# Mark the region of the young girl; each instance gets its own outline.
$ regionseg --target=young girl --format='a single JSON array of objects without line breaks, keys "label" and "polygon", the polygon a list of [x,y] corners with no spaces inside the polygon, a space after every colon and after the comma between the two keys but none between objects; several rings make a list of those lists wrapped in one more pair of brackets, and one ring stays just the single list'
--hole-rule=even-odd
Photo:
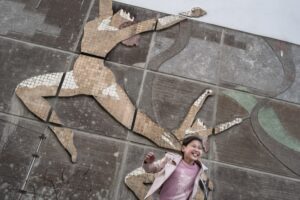
[{"label": "young girl", "polygon": [[166,153],[164,158],[155,162],[155,157],[153,153],[149,152],[145,157],[143,165],[144,170],[149,173],[157,173],[156,177],[152,185],[145,198],[145,199],[153,194],[154,192],[159,191],[159,200],[180,200],[195,199],[197,192],[199,188],[199,180],[201,184],[203,182],[200,177],[207,168],[200,162],[200,158],[203,151],[202,140],[197,136],[189,136],[184,139],[182,143],[182,150],[181,148],[182,155],[171,153]]}]

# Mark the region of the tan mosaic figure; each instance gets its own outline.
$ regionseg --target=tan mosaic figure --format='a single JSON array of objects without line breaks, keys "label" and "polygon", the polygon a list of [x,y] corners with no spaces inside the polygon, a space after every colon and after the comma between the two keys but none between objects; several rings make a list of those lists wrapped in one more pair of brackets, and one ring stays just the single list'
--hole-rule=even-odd
[{"label": "tan mosaic figure", "polygon": [[[74,65],[73,70],[66,73],[53,73],[32,77],[20,83],[16,89],[16,94],[31,112],[41,119],[46,121],[51,110],[50,104],[46,101],[44,97],[56,96],[62,77],[65,76],[58,95],[60,97],[66,97],[78,95],[88,95],[94,97],[104,109],[112,115],[116,120],[129,129],[132,128],[135,110],[136,109],[125,92],[117,83],[114,75],[110,69],[105,66],[103,58],[119,43],[128,40],[140,33],[150,31],[165,29],[185,19],[179,16],[168,16],[157,19],[150,19],[138,23],[134,23],[134,18],[121,9],[113,15],[111,0],[99,0],[99,17],[94,20],[87,23],[84,28],[84,33],[81,45],[81,51],[102,58],[98,58],[84,55],[79,55]],[[208,151],[207,139],[211,134],[221,132],[240,122],[240,119],[236,119],[230,122],[216,126],[215,129],[205,127],[199,118],[194,122],[195,117],[207,97],[212,94],[212,90],[206,90],[194,103],[191,107],[186,117],[174,134],[167,132],[148,117],[138,110],[134,124],[133,131],[147,138],[159,146],[165,148],[180,151],[181,147],[180,142],[186,134],[198,134],[203,138],[205,150]],[[71,129],[62,127],[62,123],[54,110],[53,110],[48,122],[54,123],[50,127],[66,150],[70,153],[72,162],[76,162],[77,158],[77,151],[73,141],[73,133]],[[153,182],[153,175],[145,173],[142,169],[135,170],[126,177],[126,183],[139,199],[143,199],[146,193],[147,187],[143,184]],[[203,194],[199,194],[197,199],[202,199]],[[124,26],[124,24],[132,24],[128,26]],[[122,109],[119,109],[119,105],[122,105]]]},{"label": "tan mosaic figure", "polygon": [[[58,97],[67,97],[81,94],[93,96],[114,118],[126,127],[130,129],[132,124],[135,108],[125,92],[117,83],[114,75],[110,69],[105,66],[103,59],[82,55],[80,55],[75,62],[73,70],[66,73]],[[104,58],[117,44],[138,34],[143,32],[163,29],[173,25],[185,19],[178,16],[169,16],[157,19],[151,19],[130,25],[124,28],[119,27],[125,23],[133,22],[134,18],[130,17],[130,14],[122,10],[113,15],[111,0],[99,0],[99,17],[94,20],[87,23],[84,28],[84,33],[81,46],[82,52]],[[20,83],[16,89],[16,94],[23,102],[29,110],[42,120],[46,121],[52,106],[43,97],[55,96],[64,73],[51,73],[30,78]],[[73,133],[70,129],[57,126],[50,127],[66,150],[71,154],[72,161],[76,163],[77,155],[77,151],[73,141]],[[49,122],[56,124],[62,125],[61,121],[53,109]],[[121,101],[122,109],[118,109]]]}]

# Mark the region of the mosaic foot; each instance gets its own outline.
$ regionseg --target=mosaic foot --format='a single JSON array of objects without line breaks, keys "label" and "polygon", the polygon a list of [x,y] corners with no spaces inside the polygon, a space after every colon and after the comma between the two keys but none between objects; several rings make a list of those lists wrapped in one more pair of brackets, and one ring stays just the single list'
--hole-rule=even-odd
[{"label": "mosaic foot", "polygon": [[77,150],[74,144],[74,142],[73,138],[74,134],[71,129],[66,128],[54,127],[50,127],[51,129],[55,134],[60,142],[63,146],[68,152],[71,156],[71,159],[74,164],[77,160]]},{"label": "mosaic foot", "polygon": [[[125,177],[125,183],[134,193],[137,197],[137,198],[141,200],[144,199],[150,187],[154,180],[154,174],[146,173],[142,167],[136,169],[130,173]],[[152,197],[148,197],[147,200],[153,200],[153,198]]]}]

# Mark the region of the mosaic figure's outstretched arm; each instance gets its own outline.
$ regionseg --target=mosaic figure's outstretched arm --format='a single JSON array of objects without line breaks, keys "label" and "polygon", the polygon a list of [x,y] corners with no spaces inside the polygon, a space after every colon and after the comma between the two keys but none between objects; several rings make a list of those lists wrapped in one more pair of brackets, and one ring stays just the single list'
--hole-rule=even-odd
[{"label": "mosaic figure's outstretched arm", "polygon": [[149,31],[156,30],[160,30],[165,29],[171,26],[184,20],[185,20],[185,18],[178,16],[168,16],[157,19],[153,18],[154,19],[149,19],[132,25],[122,29],[118,31],[118,36],[119,42],[120,42],[129,38],[137,34],[138,34]]},{"label": "mosaic figure's outstretched arm", "polygon": [[242,119],[240,118],[235,118],[235,119],[229,122],[223,123],[216,126],[215,127],[215,128],[208,127],[208,128],[204,126],[200,119],[197,119],[191,128],[187,129],[186,133],[189,134],[195,134],[201,137],[202,138],[202,142],[204,149],[205,153],[209,151],[209,144],[208,140],[209,136],[213,135],[214,134],[218,134],[242,122]]},{"label": "mosaic figure's outstretched arm", "polygon": [[[194,121],[196,115],[201,108],[203,104],[207,97],[213,94],[213,92],[211,89],[207,89],[193,104],[190,109],[184,120],[181,124],[179,128],[176,130],[175,135],[177,139],[181,141],[184,137],[187,129],[189,129],[192,125]],[[202,126],[203,129],[206,128],[202,123],[203,128]],[[200,128],[202,127],[198,127],[198,129]]]},{"label": "mosaic figure's outstretched arm", "polygon": [[233,120],[228,122],[222,123],[218,125],[215,126],[214,131],[213,130],[211,134],[218,134],[236,125],[241,123],[242,122],[242,118],[236,118]]},{"label": "mosaic figure's outstretched arm", "polygon": [[133,131],[136,133],[145,137],[158,146],[164,148],[180,151],[181,147],[181,145],[179,141],[175,138],[173,134],[166,131],[146,115],[139,110],[138,109],[135,120]]}]

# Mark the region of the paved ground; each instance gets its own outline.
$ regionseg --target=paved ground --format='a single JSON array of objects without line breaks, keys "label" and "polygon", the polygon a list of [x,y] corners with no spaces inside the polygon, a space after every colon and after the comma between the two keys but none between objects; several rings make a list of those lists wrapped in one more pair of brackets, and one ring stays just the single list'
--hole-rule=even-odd
[{"label": "paved ground", "polygon": [[[243,117],[245,122],[220,135],[210,138],[210,151],[204,157],[216,189],[209,197],[215,200],[274,200],[294,200],[300,197],[300,138],[298,120],[300,116],[300,46],[189,20],[162,32],[142,34],[139,46],[130,48],[120,44],[108,55],[106,64],[114,73],[119,83],[125,90],[134,104],[160,125],[170,131],[176,128],[184,118],[194,100],[207,88],[214,89],[215,95],[207,100],[198,116],[209,126],[231,120],[235,117]],[[32,115],[14,94],[14,90],[18,83],[30,77],[51,72],[65,72],[71,69],[80,52],[80,44],[84,24],[98,15],[98,1],[72,0],[0,0],[0,68],[1,72],[0,111],[0,199],[136,199],[123,183],[125,175],[140,166],[145,152],[152,150],[162,155],[165,150],[158,147],[119,124],[91,98],[82,96],[61,99],[47,98],[66,126],[72,128],[75,133],[75,144],[78,149],[78,163],[72,164],[68,155],[44,122]],[[163,14],[152,11],[115,3],[114,10],[123,8],[132,13],[138,21]],[[46,139],[40,138],[44,134]]]}]

